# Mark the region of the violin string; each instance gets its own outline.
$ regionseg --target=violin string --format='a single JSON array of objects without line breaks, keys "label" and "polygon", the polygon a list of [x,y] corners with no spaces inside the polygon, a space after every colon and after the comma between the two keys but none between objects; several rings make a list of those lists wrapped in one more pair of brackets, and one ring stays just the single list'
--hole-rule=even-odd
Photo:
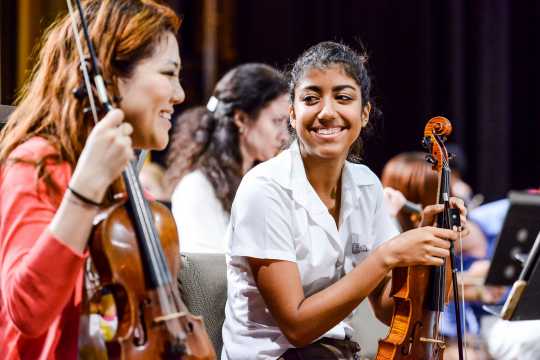
[{"label": "violin string", "polygon": [[[132,182],[134,183],[132,187],[136,193],[137,199],[138,199],[137,204],[141,206],[138,210],[140,215],[139,218],[143,219],[148,234],[150,234],[149,238],[152,253],[151,255],[155,262],[160,278],[159,280],[161,285],[169,284],[172,282],[172,278],[164,253],[161,249],[160,244],[160,240],[151,217],[151,212],[147,203],[144,198],[140,184],[137,180],[137,172],[134,166],[130,166],[129,168],[132,175]],[[170,300],[168,300],[169,304]]]},{"label": "violin string", "polygon": [[157,278],[159,285],[161,285],[166,282],[159,263],[159,249],[156,248],[153,233],[145,213],[141,206],[144,200],[140,188],[137,184],[135,172],[132,165],[130,164],[127,170],[129,177],[130,186],[133,192],[135,210],[138,214],[138,218],[142,220],[142,231],[144,232],[143,237],[149,240],[146,244],[149,252],[150,260],[154,269],[154,272]]},{"label": "violin string", "polygon": [[[129,169],[131,185],[136,199],[135,205],[139,214],[139,219],[144,221],[143,228],[149,236],[145,237],[150,240],[148,244],[150,255],[156,275],[158,278],[159,286],[162,290],[158,292],[159,299],[162,310],[166,314],[177,312],[180,308],[176,299],[170,294],[171,276],[164,254],[159,245],[159,240],[150,218],[150,212],[147,203],[144,199],[140,185],[136,177],[136,172],[134,166],[130,163]],[[181,336],[180,340],[184,339]]]},{"label": "violin string", "polygon": [[148,211],[144,211],[142,207],[146,204],[139,184],[136,177],[136,172],[132,164],[129,164],[127,171],[129,175],[131,184],[131,188],[136,201],[134,201],[136,209],[139,215],[138,218],[143,221],[142,231],[143,229],[145,239],[149,239],[148,247],[150,252],[150,258],[153,264],[159,284],[162,285],[170,282],[170,274],[167,270],[166,263],[164,263],[164,256],[157,243],[157,238],[149,217]]},{"label": "violin string", "polygon": [[[127,180],[133,193],[130,195],[134,197],[133,202],[134,208],[133,210],[137,212],[138,218],[143,221],[142,227],[143,235],[142,233],[144,239],[150,239],[150,235],[151,231],[149,231],[146,221],[142,213],[142,209],[139,207],[141,203],[141,198],[138,192],[135,184],[136,182],[132,168],[131,164],[129,164],[126,170],[127,176]],[[147,246],[153,268],[159,284],[161,284],[163,279],[162,280],[158,265],[156,262],[157,258],[155,253],[155,249],[153,245],[151,240],[150,242],[146,244]]]},{"label": "violin string", "polygon": [[[443,224],[439,224],[442,228],[446,224],[450,225],[450,219],[447,210],[449,203],[448,204],[450,186],[449,177],[450,168],[447,156],[442,156],[446,153],[442,151],[443,150],[442,141],[439,136],[434,136],[436,141],[439,146],[439,149],[441,153],[440,159],[442,163],[441,176],[442,194],[443,198],[441,202],[445,204],[445,209],[442,214],[443,218]],[[446,325],[446,319],[443,315],[443,310],[441,310],[441,303],[445,304],[445,299],[442,299],[445,293],[446,287],[446,271],[447,259],[445,258],[441,267],[438,290],[437,303],[438,316],[436,326],[436,338],[440,338],[440,327]]]}]

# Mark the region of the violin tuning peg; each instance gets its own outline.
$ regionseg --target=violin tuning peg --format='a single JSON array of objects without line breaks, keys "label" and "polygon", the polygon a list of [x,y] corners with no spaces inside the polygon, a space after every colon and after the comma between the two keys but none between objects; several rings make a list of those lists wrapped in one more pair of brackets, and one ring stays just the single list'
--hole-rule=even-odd
[{"label": "violin tuning peg", "polygon": [[436,165],[437,164],[437,160],[430,155],[426,155],[426,157],[425,157],[427,162],[433,165]]},{"label": "violin tuning peg", "polygon": [[427,137],[423,137],[422,142],[422,147],[426,149],[428,149],[430,147],[431,143],[429,138]]},{"label": "violin tuning peg", "polygon": [[91,113],[92,109],[89,107],[85,107],[83,110],[83,114],[85,115],[89,113]]}]

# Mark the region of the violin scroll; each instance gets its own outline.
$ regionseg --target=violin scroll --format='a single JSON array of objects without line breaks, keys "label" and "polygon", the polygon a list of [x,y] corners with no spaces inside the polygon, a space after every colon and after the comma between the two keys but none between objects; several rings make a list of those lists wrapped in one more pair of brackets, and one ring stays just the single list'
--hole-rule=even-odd
[{"label": "violin scroll", "polygon": [[422,140],[422,145],[430,153],[426,156],[426,160],[433,165],[433,170],[440,171],[443,167],[448,165],[448,161],[452,158],[452,155],[448,153],[444,145],[446,138],[452,133],[452,124],[447,118],[440,116],[430,118],[424,129],[424,136]]}]

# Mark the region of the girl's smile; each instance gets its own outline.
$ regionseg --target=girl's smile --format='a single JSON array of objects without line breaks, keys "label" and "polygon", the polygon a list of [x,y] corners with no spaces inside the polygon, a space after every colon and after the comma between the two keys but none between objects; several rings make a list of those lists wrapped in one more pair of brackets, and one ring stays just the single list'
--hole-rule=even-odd
[{"label": "girl's smile", "polygon": [[370,106],[362,104],[361,90],[356,81],[347,74],[340,64],[335,64],[322,69],[314,68],[306,70],[299,82],[295,92],[294,102],[290,110],[291,124],[295,129],[300,141],[303,156],[327,159],[345,159],[351,146],[359,136],[362,129],[367,123]]}]

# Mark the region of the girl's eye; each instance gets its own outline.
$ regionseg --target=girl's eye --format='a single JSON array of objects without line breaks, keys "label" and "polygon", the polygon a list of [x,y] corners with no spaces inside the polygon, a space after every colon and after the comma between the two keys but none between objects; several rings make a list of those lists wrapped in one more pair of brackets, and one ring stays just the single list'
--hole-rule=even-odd
[{"label": "girl's eye", "polygon": [[288,119],[287,117],[282,117],[278,118],[273,118],[272,121],[274,124],[280,126],[286,123]]},{"label": "girl's eye", "polygon": [[308,96],[304,96],[302,100],[304,102],[307,104],[312,104],[316,102],[317,100],[317,98],[316,97],[311,95],[306,95]]},{"label": "girl's eye", "polygon": [[178,77],[174,71],[166,71],[161,73],[163,74],[170,77]]},{"label": "girl's eye", "polygon": [[347,101],[351,101],[352,99],[352,97],[348,95],[340,94],[341,95],[337,95],[336,98],[338,100]]}]

